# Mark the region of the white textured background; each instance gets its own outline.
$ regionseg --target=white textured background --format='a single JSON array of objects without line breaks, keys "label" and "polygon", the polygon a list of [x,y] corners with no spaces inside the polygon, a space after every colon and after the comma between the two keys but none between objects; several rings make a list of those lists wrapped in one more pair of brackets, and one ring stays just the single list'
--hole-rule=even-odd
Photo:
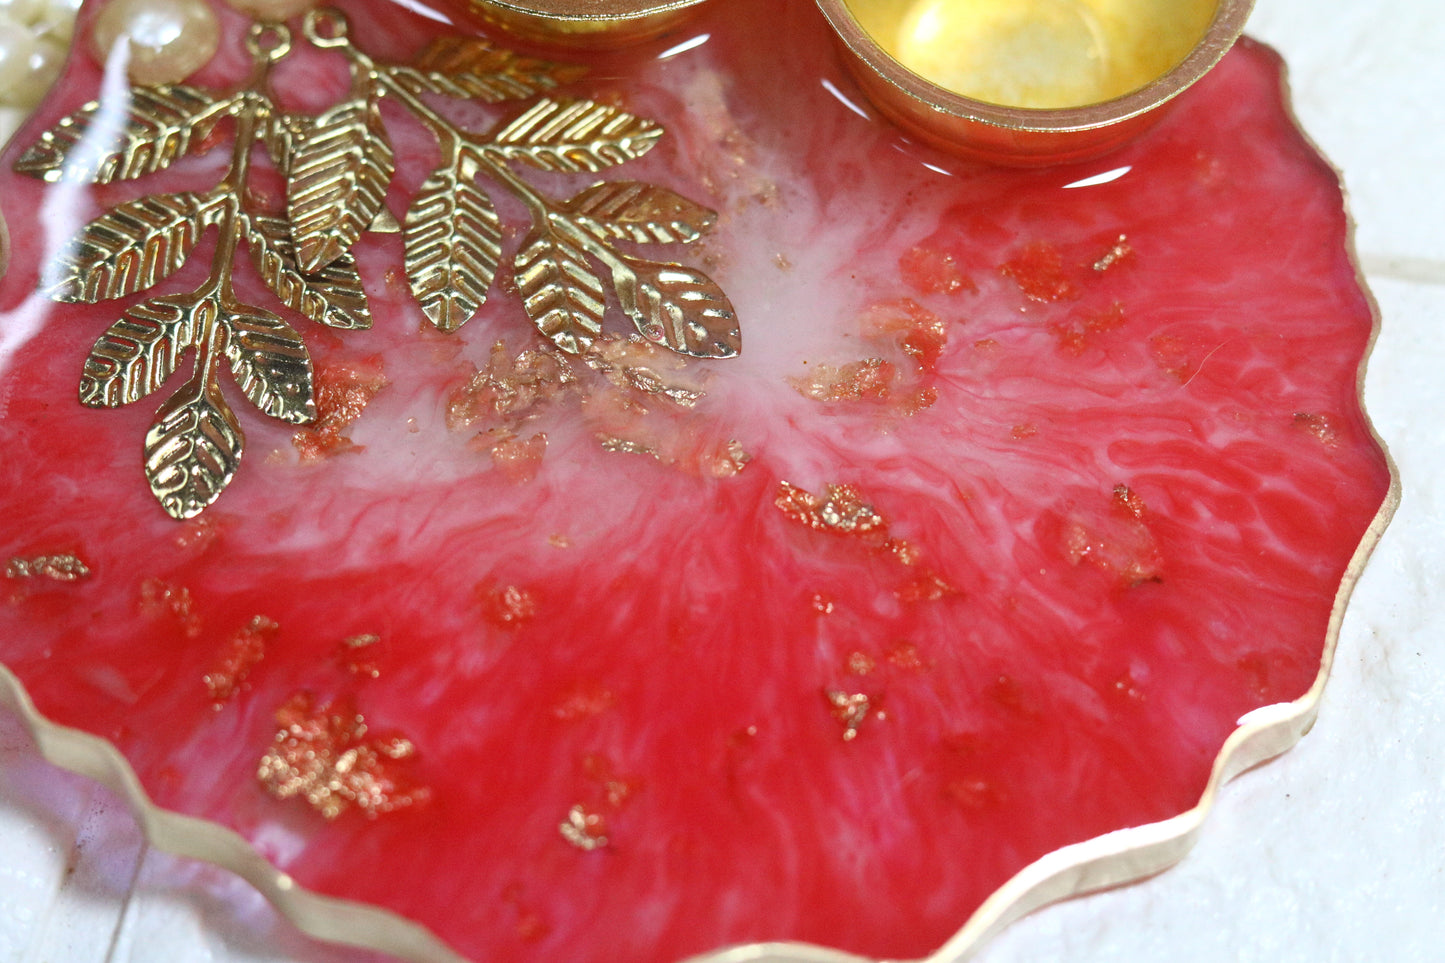
[{"label": "white textured background", "polygon": [[[1163,959],[1204,962],[1445,961],[1445,493],[1445,83],[1445,13],[1438,0],[1258,0],[1249,32],[1285,53],[1301,124],[1344,173],[1358,224],[1357,247],[1384,321],[1369,367],[1365,402],[1400,469],[1405,498],[1357,589],[1340,638],[1336,670],[1314,731],[1292,752],[1228,785],[1197,849],[1180,866],[1148,882],[1055,906],[1026,919],[979,952],[976,963],[1091,963]],[[109,793],[41,762],[16,720],[0,711],[0,963],[202,963],[340,963],[365,957],[311,942],[280,921],[261,899],[228,873],[150,851],[124,808]]]}]

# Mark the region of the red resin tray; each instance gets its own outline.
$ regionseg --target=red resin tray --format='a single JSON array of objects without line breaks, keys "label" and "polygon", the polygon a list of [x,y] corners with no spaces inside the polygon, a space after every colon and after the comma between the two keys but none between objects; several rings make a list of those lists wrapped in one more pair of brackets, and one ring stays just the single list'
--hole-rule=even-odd
[{"label": "red resin tray", "polygon": [[[795,940],[871,957],[955,956],[998,923],[1045,900],[1152,872],[1181,855],[1221,780],[1292,743],[1312,719],[1347,591],[1393,502],[1391,472],[1357,397],[1374,315],[1356,277],[1337,177],[1293,126],[1274,54],[1246,40],[1144,140],[1098,163],[1028,172],[973,167],[910,143],[875,116],[843,74],[812,3],[729,0],[655,44],[586,59],[587,75],[530,62],[427,59],[417,99],[475,140],[501,252],[490,296],[413,294],[405,233],[368,216],[324,255],[325,232],[255,241],[332,299],[333,313],[279,297],[249,253],[216,254],[227,220],[214,209],[125,269],[80,271],[71,239],[106,210],[147,197],[202,196],[224,179],[241,121],[193,125],[174,165],[145,161],[106,184],[44,182],[61,165],[45,133],[99,94],[102,71],[85,55],[5,155],[0,191],[13,249],[0,294],[0,558],[11,558],[0,617],[1,682],[56,758],[126,785],[159,842],[242,870],[308,929],[414,957],[531,960],[674,962],[736,945]],[[386,129],[396,174],[375,193],[401,223],[451,149],[393,92],[364,120],[363,155]],[[379,65],[409,63],[449,26],[417,5],[348,2],[349,42]],[[349,95],[343,51],[306,42],[299,22],[272,85],[295,117],[320,116]],[[653,278],[662,301],[702,303],[703,328],[634,326],[612,292],[615,262]],[[590,222],[611,256],[553,241],[551,288],[528,273],[538,207]],[[588,148],[502,149],[577,133],[562,122],[536,134],[515,118],[584,98],[606,113]],[[245,20],[221,7],[226,39],[190,89],[231,92],[250,74]],[[195,300],[221,263],[243,309],[221,343],[204,342]],[[273,158],[253,150],[248,209],[300,222]],[[153,437],[201,424],[164,472]],[[215,498],[191,520],[182,488],[198,477]],[[353,254],[373,324],[346,295]],[[450,97],[438,77],[497,97],[491,104]],[[602,336],[586,328],[591,295],[608,303]],[[442,943],[392,917],[314,894],[390,910],[431,930]],[[49,297],[71,272],[73,304]]]}]

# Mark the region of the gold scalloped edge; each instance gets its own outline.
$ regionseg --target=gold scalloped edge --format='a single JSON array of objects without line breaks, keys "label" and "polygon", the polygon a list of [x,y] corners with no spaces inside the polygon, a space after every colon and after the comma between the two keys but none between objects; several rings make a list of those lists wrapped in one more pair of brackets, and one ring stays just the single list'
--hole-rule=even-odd
[{"label": "gold scalloped edge", "polygon": [[161,808],[149,798],[132,766],[112,743],[90,733],[54,723],[41,715],[15,673],[0,663],[0,703],[17,715],[44,759],[57,766],[98,782],[119,796],[131,810],[147,842],[174,855],[200,860],[226,869],[248,882],[304,933],[324,941],[383,952],[419,963],[464,963],[464,959],[444,945],[429,929],[396,913],[363,903],[326,896],[304,888],[269,862],[241,835],[216,823]]},{"label": "gold scalloped edge", "polygon": [[[1342,174],[1301,125],[1295,112],[1284,59],[1269,45],[1255,41],[1279,61],[1284,110],[1298,135],[1336,178],[1347,220],[1345,244],[1357,285],[1372,311],[1371,333],[1357,371],[1356,398],[1370,435],[1385,459],[1390,481],[1384,500],[1351,557],[1335,595],[1318,672],[1309,690],[1295,701],[1261,707],[1242,716],[1216,756],[1207,785],[1194,807],[1166,820],[1112,832],[1047,853],[1018,872],[988,898],[953,937],[919,963],[960,963],[1013,922],[1053,903],[1146,879],[1179,863],[1194,846],[1223,787],[1239,775],[1291,749],[1314,725],[1333,664],[1347,604],[1366,564],[1399,505],[1402,487],[1397,465],[1370,418],[1363,397],[1367,365],[1382,326],[1379,305],[1367,284],[1355,244],[1356,228]],[[169,853],[213,864],[245,879],[300,931],[320,940],[388,954],[416,963],[466,963],[426,926],[380,907],[312,892],[275,867],[239,834],[219,824],[162,808],[150,800],[133,768],[114,745],[95,735],[51,722],[39,712],[17,676],[0,662],[0,703],[16,714],[47,762],[102,784],[125,800],[148,842]],[[732,947],[690,958],[681,963],[877,963],[871,959],[812,944],[762,943]]]}]

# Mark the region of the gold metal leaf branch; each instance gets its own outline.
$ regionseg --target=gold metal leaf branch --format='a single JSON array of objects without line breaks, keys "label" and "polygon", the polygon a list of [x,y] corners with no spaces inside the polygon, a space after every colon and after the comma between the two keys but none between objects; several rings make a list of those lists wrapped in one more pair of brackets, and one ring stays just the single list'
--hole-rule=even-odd
[{"label": "gold metal leaf branch", "polygon": [[501,263],[500,220],[479,176],[519,198],[527,208],[533,223],[511,264],[527,313],[539,330],[565,351],[583,354],[602,332],[608,281],[621,308],[644,337],[682,354],[706,359],[736,356],[742,342],[735,312],[723,289],[697,269],[623,253],[616,243],[691,243],[712,228],[716,214],[662,187],[627,182],[619,188],[607,183],[592,184],[570,199],[555,201],[520,177],[511,164],[567,174],[597,173],[642,157],[661,140],[663,127],[615,106],[544,96],[516,117],[482,133],[462,128],[425,100],[423,95],[498,100],[539,93],[577,77],[576,68],[516,57],[481,40],[450,37],[435,42],[412,66],[379,64],[350,42],[348,21],[338,11],[327,9],[310,12],[304,28],[311,43],[341,51],[349,60],[360,87],[353,95],[371,104],[388,95],[430,129],[439,144],[440,163],[411,204],[405,220],[404,241],[412,293],[432,322],[443,330],[454,331],[479,311]]},{"label": "gold metal leaf branch", "polygon": [[[144,442],[144,470],[157,501],[177,520],[196,516],[216,500],[234,478],[245,444],[240,422],[220,389],[223,368],[258,411],[291,424],[306,424],[316,416],[314,374],[304,339],[283,317],[236,299],[231,280],[242,245],[256,273],[281,304],[313,322],[342,330],[368,329],[373,321],[352,248],[366,231],[383,229],[396,160],[379,104],[388,97],[418,119],[438,141],[440,161],[410,203],[402,229],[409,288],[427,318],[442,331],[455,331],[478,313],[503,265],[502,220],[483,180],[521,199],[532,223],[510,265],[527,314],[540,332],[565,351],[585,354],[603,330],[608,286],[641,335],[681,354],[724,359],[741,350],[737,318],[724,292],[700,270],[623,253],[616,244],[687,244],[703,236],[715,224],[717,214],[664,188],[634,181],[594,183],[568,199],[554,200],[524,181],[512,164],[563,174],[592,174],[641,158],[664,136],[661,126],[614,106],[543,96],[521,113],[482,132],[462,128],[428,100],[451,98],[500,103],[540,95],[581,76],[580,68],[516,55],[478,38],[444,37],[434,42],[411,64],[378,64],[352,43],[345,15],[328,8],[307,14],[304,38],[316,47],[340,52],[350,64],[351,82],[345,98],[315,117],[288,114],[277,105],[269,80],[273,67],[292,52],[292,34],[283,24],[253,23],[247,38],[253,73],[238,90],[221,93],[184,85],[135,86],[120,118],[93,102],[59,122],[18,159],[16,170],[44,180],[105,184],[156,175],[209,140],[223,119],[233,123],[230,165],[221,182],[205,193],[154,193],[121,203],[88,222],[47,274],[53,298],[94,304],[147,292],[177,274],[212,228],[216,243],[207,280],[190,292],[155,295],[126,309],[98,339],[85,361],[78,396],[91,408],[129,405],[160,391],[192,356],[192,374],[160,407]],[[284,211],[266,210],[248,186],[254,149],[259,144],[288,185]]]}]

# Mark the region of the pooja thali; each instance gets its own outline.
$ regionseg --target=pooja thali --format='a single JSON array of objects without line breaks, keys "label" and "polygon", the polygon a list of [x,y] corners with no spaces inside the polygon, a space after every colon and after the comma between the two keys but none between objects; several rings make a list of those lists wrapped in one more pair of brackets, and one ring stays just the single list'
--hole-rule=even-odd
[{"label": "pooja thali", "polygon": [[[835,351],[830,355],[819,347],[819,332],[814,326],[790,332],[787,337],[802,340],[789,343],[770,340],[777,336],[766,329],[768,310],[738,310],[743,349],[738,361],[748,362],[751,345],[761,343],[765,352],[768,346],[781,349],[784,353],[778,361],[768,358],[762,362],[762,373],[771,375],[768,368],[776,363],[791,395],[778,395],[781,406],[800,405],[796,410],[802,412],[815,410],[819,406],[829,411],[829,418],[844,420],[850,415],[834,415],[839,410],[866,412],[870,432],[878,430],[880,424],[886,422],[886,429],[882,433],[883,441],[868,441],[870,446],[881,444],[886,447],[893,444],[893,439],[903,438],[904,442],[895,457],[902,457],[910,451],[908,439],[913,438],[912,445],[921,445],[924,437],[934,438],[944,422],[938,422],[926,432],[917,432],[913,426],[920,424],[919,418],[929,418],[928,411],[936,410],[937,400],[920,407],[920,393],[939,386],[925,383],[926,365],[919,363],[917,372],[906,366],[909,360],[918,361],[931,350],[928,346],[928,337],[936,328],[927,318],[928,312],[940,316],[948,311],[949,298],[973,296],[965,288],[965,282],[976,285],[982,280],[983,293],[979,296],[985,300],[1012,297],[1012,310],[1018,311],[1035,326],[1028,337],[1039,337],[1046,350],[1043,356],[1050,359],[1076,359],[1083,356],[1096,357],[1098,351],[1128,351],[1128,342],[1122,339],[1122,333],[1134,325],[1137,315],[1127,309],[1115,312],[1115,305],[1126,303],[1117,290],[1101,296],[1100,303],[1076,314],[1048,314],[1051,305],[1088,304],[1089,291],[1083,290],[1086,285],[1104,280],[1111,283],[1114,277],[1138,277],[1130,274],[1111,274],[1116,264],[1132,256],[1147,258],[1138,247],[1140,239],[1150,237],[1148,228],[1133,231],[1131,241],[1129,232],[1108,235],[1092,229],[1097,224],[1090,222],[1090,229],[1069,237],[1066,230],[1061,244],[1057,237],[1045,241],[1032,236],[1025,241],[1015,225],[1001,240],[991,240],[977,232],[991,222],[1008,221],[1013,215],[1006,212],[969,220],[956,221],[954,229],[969,237],[970,244],[949,247],[947,236],[938,241],[939,233],[917,230],[916,226],[928,220],[915,207],[890,222],[889,216],[871,223],[896,229],[899,220],[916,217],[916,221],[904,224],[904,230],[899,234],[907,243],[900,241],[889,257],[882,259],[889,267],[890,283],[897,283],[900,276],[898,269],[903,268],[902,284],[888,294],[898,296],[880,299],[870,294],[861,302],[855,300],[843,313],[855,316],[860,306],[871,309],[869,326],[862,326],[852,334],[843,333],[844,340],[855,338],[865,342],[871,337],[872,343],[860,344],[863,350],[847,357]],[[917,571],[920,567],[918,559],[912,556],[912,548],[896,545],[893,539],[922,546],[921,553],[926,559],[928,552],[927,527],[905,521],[900,523],[890,518],[885,534],[875,537],[870,533],[884,531],[871,519],[884,517],[884,513],[875,509],[874,503],[865,501],[864,487],[859,483],[856,496],[845,491],[841,482],[838,489],[827,487],[831,482],[819,475],[816,482],[794,484],[786,478],[772,476],[761,490],[760,504],[779,512],[780,516],[766,515],[776,525],[779,519],[792,523],[797,529],[791,537],[807,540],[815,535],[827,536],[836,540],[823,542],[825,552],[854,551],[837,546],[849,544],[848,539],[857,533],[865,537],[853,540],[863,554],[847,563],[856,574],[861,570],[866,578],[889,579],[888,590],[896,600],[907,605],[922,601],[954,605],[960,595],[965,600],[987,594],[974,587],[961,587],[948,580],[948,569],[934,569],[927,578],[914,578],[909,570]],[[1150,567],[1160,564],[1148,539],[1157,537],[1147,530],[1152,523],[1143,521],[1146,516],[1152,518],[1159,510],[1148,494],[1138,495],[1137,488],[1120,480],[1101,491],[1105,497],[1096,515],[1082,515],[1072,514],[1080,503],[1080,499],[1070,499],[1064,509],[1057,509],[1044,526],[1058,536],[1065,562],[1073,571],[1111,583],[1114,577],[1121,574],[1129,592],[1141,585],[1147,593],[1153,585],[1168,583],[1170,576],[1169,568],[1157,569]],[[906,717],[909,712],[908,682],[891,681],[888,693],[868,692],[865,684],[839,688],[826,683],[813,687],[809,694],[816,696],[819,704],[813,707],[821,716],[820,721],[828,727],[829,738],[842,745],[846,751],[865,746],[872,730],[878,725],[899,724],[901,714]],[[1062,188],[1083,192],[1107,190],[1111,181],[1093,179],[1126,168],[1125,173],[1113,179],[1127,184],[1135,183],[1128,180],[1133,170],[1146,171],[1153,159],[1149,155],[1149,144],[1145,142],[1131,149],[1136,152],[1108,165],[1088,171],[1072,171],[1055,182],[1046,182],[1046,174],[1032,174],[1009,186],[1011,191],[1024,198],[1023,204],[1029,206],[1032,190],[1041,198],[1053,196],[1051,192]],[[647,490],[655,490],[654,485],[668,491],[669,482],[649,474],[655,470],[649,463],[649,459],[674,472],[678,463],[688,457],[699,457],[694,453],[666,449],[655,436],[648,438],[629,437],[616,429],[615,422],[609,422],[613,427],[607,454],[625,462],[630,458],[647,466],[641,469],[630,467],[624,471],[624,476],[638,470],[647,480]],[[1188,344],[1179,345],[1159,338],[1179,337],[1174,332],[1154,330],[1145,338],[1151,345],[1149,360],[1157,372],[1174,379],[1174,385],[1204,387],[1208,382],[1195,377],[1204,367],[1204,362],[1188,357]],[[1314,444],[1325,446],[1332,453],[1339,450],[1343,431],[1343,446],[1348,449],[1351,444],[1348,405],[1344,405],[1343,423],[1333,409],[1328,414],[1336,418],[1321,417],[1319,412],[1296,407],[1290,410],[1289,429],[1300,433]],[[882,671],[902,670],[905,664],[891,657],[902,650],[890,647],[903,640],[892,639],[888,647],[878,647],[876,652],[865,651],[869,647],[846,645],[835,654],[842,658],[842,669],[834,665],[835,674],[856,676],[860,682],[884,678],[876,673],[878,664],[886,661],[891,668]],[[940,177],[949,176],[969,182],[970,197],[978,207],[989,210],[989,178],[998,175],[967,169],[950,168],[950,162],[943,158],[915,153],[906,156],[911,165],[929,164],[933,168],[932,173]],[[718,276],[720,285],[730,291],[734,305],[758,307],[764,302],[748,294],[748,281],[740,275],[735,264],[730,265],[713,250],[699,262]],[[1027,703],[1031,696],[1003,678],[1004,672],[987,678],[986,688],[994,702],[1000,704],[1009,712],[1022,712],[1025,718],[1033,720],[1049,714]],[[774,262],[766,267],[784,276],[816,270],[817,262],[808,262],[806,246],[780,232],[768,238],[779,241],[776,247],[787,247],[787,242],[792,241],[792,251],[778,251],[769,256]],[[605,685],[598,689],[572,691],[566,705],[575,707],[585,717],[600,703],[605,704],[595,715],[612,711],[615,700],[625,703],[628,698],[618,696],[614,688]],[[569,855],[567,846],[588,858],[601,849],[604,857],[622,851],[616,846],[597,845],[591,848],[577,845],[578,837],[584,842],[594,842],[604,834],[591,832],[592,824],[586,821],[591,813],[583,811],[581,825],[574,824],[575,833],[570,838],[566,832],[554,833],[561,838],[562,852]],[[877,383],[861,379],[860,375],[880,370],[880,366],[864,364],[849,370],[848,365],[868,361],[893,349],[901,352],[897,358],[880,358],[880,362],[893,364],[896,373],[887,384],[890,396],[868,395]],[[943,787],[954,786],[953,801],[977,809],[982,802],[986,808],[987,798],[982,799],[975,774],[960,771]],[[728,226],[752,217],[755,224],[767,224],[767,203],[759,204],[762,214],[749,207],[723,203],[717,205],[721,210],[717,230],[726,230]],[[969,311],[968,323],[975,326],[969,333],[983,335],[971,339],[971,348],[986,355],[991,348],[986,344],[980,347],[981,342],[1006,340],[1007,334],[1015,330],[1007,326],[998,327],[997,333],[1005,337],[990,338],[987,319],[980,325],[979,315],[988,316],[988,311]],[[694,171],[686,171],[673,154],[670,164],[659,175],[653,167],[648,176],[659,179],[671,176],[679,196],[685,196],[687,187],[701,187]],[[1199,146],[1186,140],[1189,127],[1188,103],[1182,103],[1176,118],[1170,119],[1174,127],[1161,129],[1161,135],[1185,139],[1175,141],[1175,156],[1184,156],[1183,149]],[[827,73],[831,68],[826,65],[815,69],[821,70],[833,89],[824,88],[830,99],[844,110],[860,105],[848,101],[846,81],[840,77],[829,77]],[[768,306],[784,304],[796,311],[814,310],[816,306],[791,299],[784,282],[768,282],[776,285],[768,290]],[[267,459],[264,453],[267,442],[253,448],[256,454],[238,470],[236,485],[245,484],[242,473],[253,470],[251,466],[256,461],[267,461],[254,469],[263,472],[276,468],[276,458]],[[1267,669],[1272,663],[1238,662],[1237,667],[1251,675],[1255,686],[1264,685],[1268,692]],[[604,792],[597,805],[614,805],[616,811],[610,814],[626,826],[628,808],[610,801],[608,787],[612,782],[625,781],[612,778],[615,773],[601,780]],[[350,824],[357,838],[376,837],[371,827],[380,827],[396,813],[382,812],[373,824],[354,821]],[[291,815],[284,818],[285,825],[295,827],[303,835],[316,831],[308,827],[318,815],[324,820],[326,813],[319,811],[310,815]],[[1008,445],[1027,441],[1034,436],[1028,429],[1029,421],[1010,419]],[[1298,681],[1280,684],[1297,686],[1297,695],[1306,695],[1316,673],[1312,666],[1297,667]],[[718,464],[715,458],[737,465],[738,459],[731,457],[731,448],[725,443],[711,451],[700,464],[711,466]],[[1326,605],[1327,618],[1319,635],[1319,644],[1330,645],[1338,628],[1338,615],[1329,615]],[[981,266],[966,264],[969,253],[991,243],[995,245],[990,262]],[[804,372],[799,364],[787,365],[787,352],[799,346],[803,347],[791,357],[793,361],[811,361],[822,366],[830,366],[825,374]],[[965,740],[950,742],[955,759],[960,752],[966,761],[979,753],[978,745]],[[851,514],[855,520],[862,519],[863,525],[860,533],[857,527],[840,532],[832,517]],[[1268,63],[1267,54],[1256,48],[1249,48],[1234,58],[1237,62],[1255,58],[1254,64]],[[877,188],[864,177],[861,183],[849,183],[851,197],[867,196]],[[1299,155],[1303,160],[1306,179],[1319,179],[1321,168],[1312,166],[1307,150]],[[445,342],[423,341],[431,363],[435,361],[438,353],[446,353]],[[1193,124],[1221,123],[1218,113],[1200,109]],[[689,135],[686,125],[673,121],[668,128],[668,135],[685,141]],[[648,99],[625,91],[611,94],[631,107]],[[1271,87],[1266,83],[1251,89],[1251,96],[1239,98],[1247,102],[1257,102],[1267,96],[1264,92]],[[227,504],[226,499],[244,498],[244,488],[225,492],[216,503],[219,509]],[[930,250],[965,265],[955,273],[947,261],[929,256],[930,241],[937,241]],[[1128,304],[1143,302],[1147,286],[1129,289]],[[590,772],[587,767],[588,754],[582,753],[581,758],[583,785],[589,778],[595,781],[596,765]],[[1369,309],[1362,299],[1346,310],[1349,314],[1364,306],[1366,341],[1369,334]],[[716,155],[705,150],[698,153],[681,155],[690,163],[700,159],[705,163]],[[640,780],[640,794],[655,790],[659,784],[655,778]],[[868,280],[851,289],[846,288],[849,282],[841,282],[845,298],[879,277],[876,273]],[[744,462],[735,477],[746,479],[749,471],[758,468],[757,462]],[[1306,720],[1313,710],[1312,705],[1302,707],[1296,705],[1295,720]],[[278,452],[291,442],[289,432],[274,436]],[[1365,473],[1375,480],[1366,484],[1380,485],[1382,479],[1383,463],[1377,461],[1375,474]],[[507,603],[505,593],[501,597],[505,603],[503,608],[490,610],[516,614],[515,597]],[[1228,352],[1221,347],[1219,355],[1211,356],[1207,350],[1199,357],[1223,362],[1228,360]],[[750,261],[747,265],[754,279],[762,276],[764,264]],[[359,39],[363,36],[359,17],[352,16],[351,35]],[[263,664],[269,672],[278,663],[273,650],[268,650]],[[1341,228],[1335,234],[1339,254],[1344,255],[1346,239]],[[689,90],[693,115],[697,114],[699,86]],[[745,165],[741,171],[725,172],[713,171],[718,176],[738,176],[746,178],[750,172]],[[265,676],[258,675],[245,683],[259,689],[267,685]],[[472,360],[480,370],[487,362],[487,353],[475,353]],[[1210,170],[1208,163],[1190,173],[1208,180]],[[87,419],[104,419],[115,414],[107,412],[85,412]],[[175,608],[164,598],[163,611],[171,613],[166,618],[179,618]],[[362,436],[361,444],[386,444],[377,436]],[[829,934],[824,933],[809,941],[831,946]],[[910,150],[905,141],[897,144],[890,143],[888,149],[897,152]],[[263,726],[267,710],[255,709],[256,724]],[[1347,552],[1341,572],[1352,571],[1351,552]],[[816,602],[819,592],[810,592],[815,605],[837,604],[836,599]],[[123,484],[142,484],[138,478],[116,480],[117,489]],[[1083,249],[1100,240],[1110,241],[1097,251]],[[549,444],[557,446],[560,432],[564,429],[554,429]],[[589,500],[588,507],[609,506],[613,502]],[[1365,433],[1360,451],[1368,452],[1372,445]],[[1354,379],[1347,377],[1348,397],[1353,398]],[[785,186],[782,201],[785,205],[796,201],[796,197],[789,197]],[[1290,700],[1278,697],[1271,699],[1266,697],[1259,705]],[[560,820],[564,828],[570,816],[565,806]],[[822,258],[836,258],[839,254],[835,251],[814,256]],[[1359,524],[1360,538],[1371,528],[1369,524]],[[110,195],[111,202],[121,200],[124,194],[117,191]],[[946,395],[949,382],[946,377],[940,383],[943,387],[940,393]],[[908,576],[902,584],[894,585],[898,573]],[[748,725],[739,728],[745,733],[744,742],[757,734],[746,732]],[[847,231],[829,230],[829,236],[834,239]],[[1070,285],[1075,285],[1082,293],[1066,294]],[[878,955],[899,955],[885,950],[871,950]],[[1086,533],[1075,537],[1069,534],[1080,527]],[[941,560],[947,556],[947,551],[934,548]],[[910,307],[898,307],[906,298],[918,311]],[[888,248],[888,240],[878,244],[876,236],[872,239],[875,245]],[[195,681],[199,682],[207,673],[203,666]],[[744,452],[748,452],[748,441],[744,438],[740,443]],[[753,451],[766,451],[767,445],[754,445]],[[867,217],[877,217],[876,208],[866,211]],[[1127,696],[1130,685],[1115,689]],[[245,428],[249,432],[266,429],[256,429],[249,421]],[[1369,522],[1372,510],[1361,516],[1363,522]],[[846,143],[835,149],[841,154],[849,148]],[[282,540],[281,529],[275,529],[272,536]],[[1283,439],[1299,439],[1300,435],[1284,434]],[[782,254],[789,263],[784,266],[776,256]],[[712,44],[716,49],[727,41],[719,39]],[[254,688],[242,693],[242,699],[249,698]],[[724,138],[714,143],[714,147],[730,142]],[[1297,277],[1300,272],[1285,271],[1286,276]],[[58,106],[49,123],[62,113]],[[145,425],[133,420],[143,435]],[[872,662],[867,671],[855,671],[863,668],[868,660]],[[1093,181],[1078,188],[1069,186],[1086,181]],[[1384,500],[1384,487],[1378,489],[1380,501]],[[501,897],[502,902],[514,908],[516,904]],[[290,622],[279,620],[282,632]],[[1129,825],[1135,825],[1147,821],[1135,818]],[[1340,288],[1349,302],[1347,285]],[[940,944],[939,938],[931,938],[931,946]],[[828,55],[824,46],[818,62]],[[746,188],[751,194],[756,192],[755,184]],[[425,741],[421,745],[421,758],[425,757]],[[666,114],[666,110],[660,108],[650,113]],[[139,443],[137,437],[130,439],[131,447]],[[961,319],[952,316],[945,326]],[[815,293],[809,300],[816,302],[821,298]],[[1071,544],[1077,557],[1070,560]],[[622,836],[608,841],[621,844]],[[1100,209],[1115,209],[1112,202]],[[545,817],[554,824],[558,822],[549,814]],[[1121,271],[1133,270],[1126,262]],[[1100,524],[1106,529],[1103,535],[1098,534]],[[604,95],[599,102],[612,104]],[[511,479],[508,484],[525,483],[526,479],[521,482]],[[1266,169],[1268,165],[1256,165],[1254,169]],[[397,666],[387,666],[387,671],[396,671]],[[394,717],[400,718],[405,713],[393,712]],[[790,487],[785,490],[780,484],[786,481]],[[712,34],[722,37],[720,30],[713,30]],[[880,324],[887,335],[880,337]],[[715,193],[708,199],[717,204]],[[1349,269],[1349,278],[1353,282],[1353,269]],[[858,702],[855,697],[865,696],[865,701]],[[913,254],[920,249],[924,249],[924,255]],[[879,304],[888,305],[888,309],[878,309]],[[364,633],[355,633],[346,637],[353,638]],[[889,339],[896,335],[898,339],[890,344]],[[572,720],[556,717],[561,721],[575,721],[575,715]],[[629,787],[623,798],[634,791]],[[860,654],[865,658],[854,660],[856,654]],[[1046,423],[1042,430],[1047,432],[1050,426]],[[185,628],[182,624],[180,633],[185,636]],[[286,802],[285,797],[271,802]],[[617,316],[611,315],[611,321],[615,324]],[[610,932],[606,926],[598,932]],[[895,565],[903,566],[896,570],[889,567]],[[907,596],[909,591],[922,594]],[[1071,249],[1070,244],[1078,245],[1077,250]],[[779,531],[793,531],[785,526]],[[934,309],[944,305],[943,312]],[[900,401],[904,402],[901,408],[895,405]],[[844,582],[842,591],[846,593],[847,586]],[[844,220],[844,228],[852,222]],[[142,489],[145,498],[151,495]],[[249,510],[245,514],[247,518],[252,517]],[[948,931],[957,930],[959,923]],[[1076,269],[1082,273],[1070,275]],[[145,411],[143,421],[150,416]],[[614,506],[609,511],[622,510]],[[719,360],[718,365],[730,363]],[[734,440],[723,437],[722,442]],[[1128,490],[1120,493],[1120,486]],[[1305,209],[1303,205],[1292,210]],[[670,457],[674,464],[666,463]],[[914,173],[922,176],[915,167]],[[955,315],[966,313],[958,310]],[[955,337],[952,344],[959,344]],[[1111,684],[1120,680],[1110,679]],[[914,275],[909,279],[910,269]],[[1244,74],[1235,74],[1236,79]],[[73,109],[73,104],[64,109]],[[971,764],[965,761],[964,768]],[[859,406],[874,405],[869,408]]]}]

